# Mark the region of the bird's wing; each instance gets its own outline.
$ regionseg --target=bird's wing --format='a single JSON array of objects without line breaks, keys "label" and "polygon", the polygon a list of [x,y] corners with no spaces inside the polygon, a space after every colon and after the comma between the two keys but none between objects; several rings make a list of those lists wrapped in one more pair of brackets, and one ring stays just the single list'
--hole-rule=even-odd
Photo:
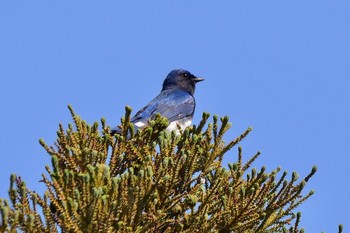
[{"label": "bird's wing", "polygon": [[158,113],[169,120],[169,122],[176,121],[185,117],[192,116],[194,111],[195,105],[195,101],[193,96],[186,92],[181,90],[168,90],[162,92],[146,106],[136,113],[136,115],[130,120],[138,127],[143,127],[147,125],[149,119],[151,119]]}]

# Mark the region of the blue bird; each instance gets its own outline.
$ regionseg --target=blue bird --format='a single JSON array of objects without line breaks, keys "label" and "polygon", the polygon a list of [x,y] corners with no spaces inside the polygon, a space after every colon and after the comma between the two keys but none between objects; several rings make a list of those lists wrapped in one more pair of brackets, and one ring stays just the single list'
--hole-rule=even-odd
[{"label": "blue bird", "polygon": [[[149,120],[151,120],[158,114],[168,119],[169,124],[166,130],[171,131],[176,130],[178,125],[182,130],[188,126],[191,125],[196,103],[195,102],[194,94],[196,83],[205,80],[202,78],[196,77],[188,71],[181,69],[171,70],[164,81],[162,89],[159,95],[149,102],[145,107],[138,111],[134,117],[132,117],[131,122],[135,125],[135,130],[144,128],[149,124]],[[111,129],[111,134],[121,133],[121,129],[117,127]]]}]

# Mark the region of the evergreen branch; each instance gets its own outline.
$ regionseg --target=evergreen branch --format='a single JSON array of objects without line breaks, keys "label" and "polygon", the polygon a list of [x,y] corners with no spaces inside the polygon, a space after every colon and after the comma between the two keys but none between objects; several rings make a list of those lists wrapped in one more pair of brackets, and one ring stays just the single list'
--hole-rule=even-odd
[{"label": "evergreen branch", "polygon": [[[228,164],[228,170],[222,165],[223,157],[250,133],[251,127],[238,137],[226,144],[223,140],[224,135],[231,126],[228,117],[219,118],[214,114],[212,122],[207,123],[210,114],[204,113],[198,126],[188,127],[179,134],[165,132],[169,122],[159,114],[149,122],[149,126],[136,132],[130,120],[131,108],[127,106],[125,115],[121,121],[121,134],[111,136],[105,119],[101,118],[102,134],[100,134],[98,124],[89,125],[78,116],[69,104],[69,108],[74,124],[69,124],[67,129],[59,125],[55,147],[49,147],[41,138],[39,142],[51,158],[51,165],[44,168],[50,176],[42,175],[42,182],[47,186],[43,196],[27,189],[24,181],[15,175],[11,175],[9,194],[11,206],[6,200],[0,199],[0,232],[170,232],[304,232],[303,228],[299,229],[301,214],[293,212],[312,195],[313,190],[303,196],[302,191],[309,180],[318,169],[314,166],[311,171],[301,182],[297,183],[298,175],[294,172],[290,181],[286,180],[286,172],[276,178],[281,169],[279,167],[269,173],[263,166],[260,170],[250,168],[261,152],[252,156],[243,164],[242,148],[238,146],[238,154],[236,160]],[[338,232],[342,232],[341,224]]]}]

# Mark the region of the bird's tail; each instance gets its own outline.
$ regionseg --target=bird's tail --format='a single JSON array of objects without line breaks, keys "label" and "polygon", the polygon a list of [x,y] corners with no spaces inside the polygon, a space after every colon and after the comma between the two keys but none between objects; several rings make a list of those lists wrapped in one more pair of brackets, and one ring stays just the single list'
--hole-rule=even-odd
[{"label": "bird's tail", "polygon": [[[122,133],[122,129],[120,127],[116,126],[117,127],[113,127],[110,131],[110,135],[112,135],[112,136],[116,134],[117,134],[121,135]],[[135,132],[140,128],[134,125],[134,132]],[[128,132],[128,137],[130,137],[130,132]]]},{"label": "bird's tail", "polygon": [[116,134],[121,134],[122,132],[122,131],[118,126],[113,128],[110,130],[110,133],[112,136]]}]

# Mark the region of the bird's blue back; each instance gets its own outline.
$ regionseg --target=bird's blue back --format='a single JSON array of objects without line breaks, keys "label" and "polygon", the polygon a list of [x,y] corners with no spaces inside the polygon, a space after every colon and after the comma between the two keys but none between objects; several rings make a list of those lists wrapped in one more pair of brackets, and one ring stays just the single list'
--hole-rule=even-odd
[{"label": "bird's blue back", "polygon": [[193,96],[189,93],[183,90],[179,89],[172,89],[163,91],[155,98],[151,101],[142,109],[138,112],[136,114],[131,120],[137,127],[143,124],[147,124],[147,121],[153,117],[158,113],[164,117],[165,117],[171,122],[179,120],[185,117],[192,117],[195,109],[195,100]]}]

